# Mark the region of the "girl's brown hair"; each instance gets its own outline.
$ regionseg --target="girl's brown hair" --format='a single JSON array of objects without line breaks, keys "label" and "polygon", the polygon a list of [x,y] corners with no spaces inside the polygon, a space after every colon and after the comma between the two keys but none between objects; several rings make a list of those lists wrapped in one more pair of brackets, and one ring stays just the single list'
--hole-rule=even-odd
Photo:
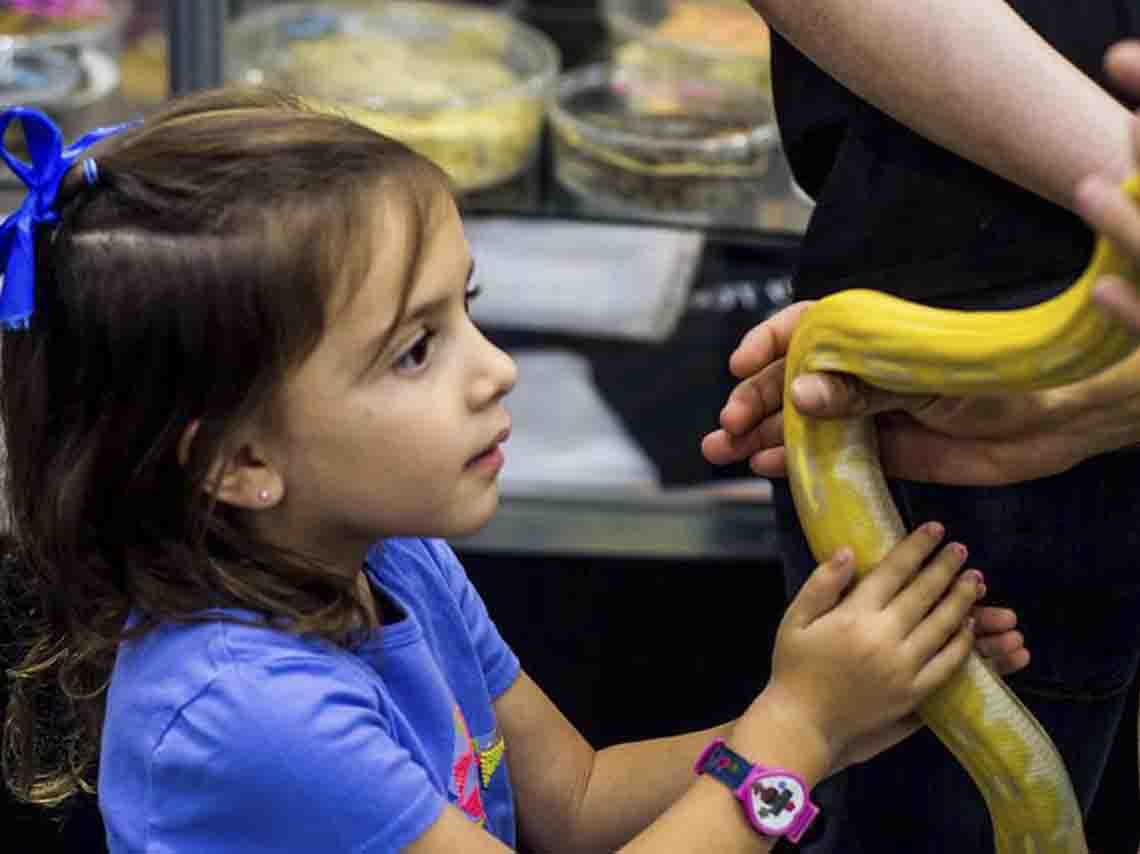
[{"label": "girl's brown hair", "polygon": [[[87,188],[78,168],[66,177],[58,197],[59,223],[37,237],[36,309],[29,330],[4,334],[0,367],[0,417],[7,446],[6,485],[13,550],[4,572],[23,660],[8,672],[10,694],[3,738],[4,777],[17,798],[55,805],[93,781],[108,681],[118,644],[166,620],[192,620],[208,607],[242,608],[295,631],[346,643],[364,620],[351,580],[257,539],[239,511],[211,501],[206,479],[239,424],[272,413],[275,389],[315,347],[324,329],[333,288],[360,283],[375,262],[369,237],[382,223],[378,191],[400,193],[416,235],[447,181],[436,168],[407,148],[351,121],[311,109],[280,93],[222,90],[175,101],[140,126],[101,143],[92,153],[98,162],[99,185]],[[179,462],[178,443],[194,421],[198,424],[188,459]],[[129,613],[140,619],[125,633]]]}]

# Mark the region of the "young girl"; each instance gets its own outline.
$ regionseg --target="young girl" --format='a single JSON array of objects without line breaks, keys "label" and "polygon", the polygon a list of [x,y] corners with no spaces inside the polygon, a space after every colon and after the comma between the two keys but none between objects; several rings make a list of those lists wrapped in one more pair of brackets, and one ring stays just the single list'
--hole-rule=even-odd
[{"label": "young girl", "polygon": [[[977,631],[967,619],[982,589],[978,572],[961,572],[966,552],[932,523],[918,530],[850,593],[851,560],[845,552],[821,567],[782,620],[769,683],[739,719],[713,730],[594,751],[521,669],[443,538],[473,532],[495,512],[515,365],[470,323],[473,263],[444,175],[410,150],[359,125],[266,93],[218,92],[175,101],[145,122],[86,149],[89,140],[23,168],[30,200],[0,234],[7,267],[0,316],[6,323],[0,385],[12,529],[30,598],[27,655],[13,675],[5,744],[9,784],[25,799],[58,804],[97,767],[100,807],[111,852],[492,852],[522,841],[538,851],[768,851],[775,838],[758,833],[721,779],[728,757],[694,776],[694,762],[715,736],[751,763],[784,769],[809,787],[840,766],[873,755],[915,728],[908,713],[961,663],[975,638],[1000,672],[1018,667],[1026,656],[1008,611],[979,609]],[[748,619],[747,606],[709,592],[702,619]],[[0,128],[22,116],[31,150],[53,134],[40,117],[8,113]],[[792,786],[779,803],[806,825],[812,810]],[[63,688],[62,710],[45,704],[52,688]],[[44,738],[52,729],[68,732],[61,744]],[[698,681],[678,681],[678,690],[702,690]]]}]

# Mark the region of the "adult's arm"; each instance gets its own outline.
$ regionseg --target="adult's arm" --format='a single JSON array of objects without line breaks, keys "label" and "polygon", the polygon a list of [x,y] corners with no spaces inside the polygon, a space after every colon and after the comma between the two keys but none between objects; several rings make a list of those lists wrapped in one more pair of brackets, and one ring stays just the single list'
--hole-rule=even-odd
[{"label": "adult's arm", "polygon": [[1133,169],[1128,110],[1055,50],[1001,0],[751,0],[770,26],[848,89],[932,141],[1060,205],[1073,208],[1076,183],[1094,171],[1122,181]]}]

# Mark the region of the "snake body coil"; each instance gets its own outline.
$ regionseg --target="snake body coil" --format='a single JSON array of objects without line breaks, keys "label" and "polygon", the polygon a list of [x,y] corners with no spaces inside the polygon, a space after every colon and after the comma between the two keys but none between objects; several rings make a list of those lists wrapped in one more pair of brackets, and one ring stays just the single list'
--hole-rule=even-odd
[{"label": "snake body coil", "polygon": [[[819,301],[804,314],[787,355],[786,385],[802,373],[825,371],[853,374],[878,387],[898,392],[970,395],[1036,390],[1074,382],[1099,372],[1130,354],[1138,342],[1131,332],[1090,302],[1094,280],[1109,272],[1140,281],[1140,273],[1101,236],[1088,267],[1075,284],[1057,297],[1032,307],[1010,311],[966,312],[928,308],[870,290],[842,291]],[[1066,769],[1049,736],[1005,684],[972,652],[965,665],[919,708],[919,715],[966,769],[984,796],[993,824],[997,854],[1088,854],[1080,808]],[[879,461],[874,423],[872,418],[814,419],[796,412],[786,386],[784,420],[788,475],[798,515],[815,557],[822,562],[842,546],[852,546],[859,577],[872,570],[906,533],[890,495]],[[1133,197],[1140,197],[1140,175],[1124,186]]]}]

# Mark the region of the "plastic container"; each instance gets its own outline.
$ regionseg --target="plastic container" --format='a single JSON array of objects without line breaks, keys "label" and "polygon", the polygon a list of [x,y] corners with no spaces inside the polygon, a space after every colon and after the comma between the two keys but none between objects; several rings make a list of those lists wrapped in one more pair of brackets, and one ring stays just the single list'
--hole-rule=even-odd
[{"label": "plastic container", "polygon": [[[133,10],[132,0],[107,0],[103,3],[76,3],[74,13],[59,15],[36,14],[9,7],[0,9],[0,107],[31,106],[44,110],[59,124],[66,139],[70,141],[97,124],[107,124],[106,106],[116,91],[120,80],[118,56],[127,22]],[[25,144],[20,129],[11,125],[5,140],[10,150],[20,156]],[[6,171],[0,177],[0,187],[15,186],[18,182],[14,175]]]},{"label": "plastic container", "polygon": [[546,100],[561,68],[559,51],[548,37],[510,16],[472,5],[428,2],[387,2],[366,11],[332,5],[292,3],[253,12],[234,20],[227,34],[227,77],[232,81],[288,89],[324,108],[336,110],[408,144],[443,167],[461,193],[495,186],[521,174],[533,164],[538,150]]},{"label": "plastic container", "polygon": [[[63,49],[75,51],[84,48],[93,48],[113,52],[120,48],[122,36],[133,9],[133,0],[102,0],[102,2],[74,3],[75,12],[44,14],[26,11],[23,7],[34,8],[35,4],[24,4],[20,7],[0,6],[0,50],[28,50]],[[50,4],[59,7],[60,3]]]},{"label": "plastic container", "polygon": [[[721,92],[707,84],[689,87],[666,85],[663,91],[653,91],[649,84],[631,79],[616,65],[604,62],[563,74],[547,108],[553,132],[554,169],[557,180],[590,208],[603,212],[704,225],[753,227],[762,197],[767,191],[763,181],[779,141],[770,103],[764,111],[756,104],[741,114],[726,110]],[[665,99],[677,107],[667,112],[644,112],[640,106],[653,99]]]},{"label": "plastic container", "polygon": [[614,62],[626,73],[664,83],[715,86],[723,98],[744,103],[760,99],[770,100],[770,40],[767,25],[745,0],[602,0],[602,11],[613,47]]}]

